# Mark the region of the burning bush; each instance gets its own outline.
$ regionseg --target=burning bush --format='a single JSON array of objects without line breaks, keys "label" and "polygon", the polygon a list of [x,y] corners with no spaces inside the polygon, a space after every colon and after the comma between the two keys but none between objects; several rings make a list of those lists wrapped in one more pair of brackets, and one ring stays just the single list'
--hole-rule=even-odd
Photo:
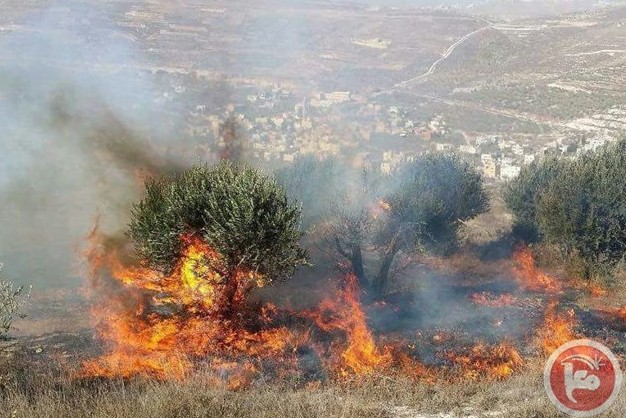
[{"label": "burning bush", "polygon": [[[0,339],[5,338],[7,334],[13,327],[13,321],[17,318],[23,318],[24,316],[20,311],[29,295],[29,293],[24,294],[24,288],[23,286],[15,288],[12,282],[5,280],[0,275]],[[2,267],[0,264],[0,274]]]},{"label": "burning bush", "polygon": [[138,267],[121,261],[119,250],[110,248],[105,237],[96,229],[90,238],[92,246],[87,254],[92,266],[92,288],[96,299],[92,312],[97,321],[98,334],[108,343],[110,353],[83,366],[86,375],[129,377],[138,374],[182,378],[193,366],[194,360],[211,358],[210,367],[220,375],[229,375],[231,387],[238,387],[261,367],[251,360],[266,357],[286,362],[298,346],[299,334],[280,326],[263,326],[271,321],[272,308],[247,306],[246,296],[251,289],[292,275],[297,266],[306,262],[306,254],[299,244],[300,208],[288,203],[285,192],[269,178],[249,167],[241,167],[225,161],[213,166],[198,166],[171,179],[160,178],[147,181],[145,196],[134,208],[129,234],[133,241],[140,262]]},{"label": "burning bush", "polygon": [[300,208],[288,202],[285,192],[270,178],[249,167],[240,167],[228,162],[222,162],[214,166],[198,166],[171,179],[158,178],[147,181],[145,197],[134,208],[129,234],[133,241],[139,257],[151,268],[170,273],[178,260],[184,247],[181,236],[197,236],[222,256],[227,270],[232,271],[242,266],[260,275],[265,283],[291,276],[297,266],[305,263],[306,253],[300,246]]}]

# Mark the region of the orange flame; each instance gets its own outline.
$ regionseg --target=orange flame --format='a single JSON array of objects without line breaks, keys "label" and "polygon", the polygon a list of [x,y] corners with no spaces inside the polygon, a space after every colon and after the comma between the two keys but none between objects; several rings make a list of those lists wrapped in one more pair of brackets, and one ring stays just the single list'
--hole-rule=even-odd
[{"label": "orange flame", "polygon": [[[318,355],[320,364],[334,379],[397,371],[416,379],[435,380],[435,370],[424,365],[412,353],[423,352],[416,349],[418,342],[404,343],[405,333],[394,339],[384,335],[377,337],[368,325],[366,312],[359,298],[360,292],[356,275],[347,275],[335,296],[324,298],[317,309],[290,313],[300,327],[279,326],[286,313],[270,303],[250,307],[246,299],[250,290],[261,285],[260,275],[243,268],[230,270],[222,256],[195,235],[182,236],[180,258],[171,272],[165,273],[143,267],[128,267],[119,250],[104,249],[102,236],[95,232],[87,255],[92,267],[92,295],[95,302],[92,312],[99,338],[104,342],[105,352],[101,357],[84,362],[81,376],[122,377],[145,375],[163,379],[183,379],[200,365],[208,367],[216,383],[235,390],[247,387],[267,371],[269,365],[274,376],[292,375],[301,363],[297,353],[303,348]],[[463,379],[506,379],[526,364],[518,351],[508,340],[492,345],[480,342],[471,347],[442,351],[454,341],[454,333],[441,331],[429,341],[437,356],[442,356]],[[549,353],[563,343],[575,338],[576,319],[573,311],[559,313],[557,302],[551,302],[546,310],[543,326],[536,336],[538,345],[543,353]],[[529,249],[522,249],[514,255],[517,265],[514,270],[517,278],[525,289],[555,294],[563,290],[559,282],[536,268]],[[520,303],[515,295],[483,292],[471,294],[470,299],[477,305],[498,308]],[[377,308],[384,309],[385,303],[378,303]]]},{"label": "orange flame", "polygon": [[560,293],[563,289],[561,285],[555,277],[546,274],[536,267],[532,252],[528,247],[521,247],[514,253],[513,257],[515,264],[513,268],[513,273],[523,289],[529,291],[546,293],[551,294],[555,294]]},{"label": "orange flame", "polygon": [[538,344],[544,355],[549,355],[562,345],[577,338],[575,330],[577,323],[575,312],[571,309],[563,313],[558,312],[558,301],[551,301],[548,305],[544,317],[544,321],[538,332]]},{"label": "orange flame", "polygon": [[[96,320],[99,337],[106,343],[109,351],[99,358],[84,362],[82,376],[127,377],[143,374],[161,378],[181,379],[189,373],[196,357],[212,355],[232,356],[241,355],[251,358],[267,355],[288,358],[291,345],[297,339],[285,326],[253,333],[241,327],[238,317],[229,315],[230,310],[242,311],[245,293],[258,282],[258,276],[245,270],[227,272],[220,255],[197,237],[185,236],[180,260],[170,275],[144,268],[124,267],[115,251],[105,252],[97,244],[99,236],[94,234],[88,257],[92,264],[92,276],[98,297],[105,296],[93,307],[92,314]],[[230,387],[241,387],[244,376],[250,376],[255,368],[250,362],[245,362],[240,370],[229,369],[233,378],[239,382],[229,382]],[[266,316],[273,309],[268,306]]]},{"label": "orange flame", "polygon": [[601,308],[597,311],[607,320],[617,326],[622,327],[626,327],[626,307],[619,308]]},{"label": "orange flame", "polygon": [[356,275],[347,275],[345,282],[345,286],[340,292],[338,299],[323,299],[318,310],[307,315],[312,318],[319,328],[327,332],[340,331],[344,333],[347,340],[339,359],[331,358],[330,363],[339,363],[330,366],[343,376],[351,374],[364,375],[388,367],[392,361],[392,356],[389,349],[379,350],[372,334],[367,324],[365,313],[360,305],[358,296],[359,290]]},{"label": "orange flame", "polygon": [[472,380],[476,380],[482,377],[493,380],[502,380],[509,377],[523,366],[524,362],[520,354],[510,343],[504,342],[491,346],[479,342],[473,347],[460,353],[452,352],[445,353],[444,358],[452,362],[461,372],[461,376],[466,379]]}]

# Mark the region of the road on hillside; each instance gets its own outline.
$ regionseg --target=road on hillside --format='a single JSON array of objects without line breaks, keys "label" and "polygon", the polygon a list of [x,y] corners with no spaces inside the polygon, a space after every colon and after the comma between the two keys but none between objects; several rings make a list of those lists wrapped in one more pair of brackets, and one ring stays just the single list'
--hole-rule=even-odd
[{"label": "road on hillside", "polygon": [[405,81],[403,81],[394,85],[394,88],[401,87],[429,76],[434,72],[439,63],[445,60],[453,53],[455,49],[461,45],[466,41],[475,35],[493,27],[494,26],[490,24],[467,34],[462,37],[450,46],[439,59],[434,62],[426,72],[420,75]]}]

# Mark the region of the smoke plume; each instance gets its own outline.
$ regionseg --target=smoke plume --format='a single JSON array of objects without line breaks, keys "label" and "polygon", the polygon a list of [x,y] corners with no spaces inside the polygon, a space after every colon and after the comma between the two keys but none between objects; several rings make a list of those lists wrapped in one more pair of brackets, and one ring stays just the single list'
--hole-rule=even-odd
[{"label": "smoke plume", "polygon": [[[68,279],[76,275],[76,256],[81,243],[91,229],[97,214],[106,214],[99,225],[108,233],[116,233],[125,224],[129,206],[140,191],[141,179],[152,174],[176,171],[182,166],[171,151],[168,141],[177,122],[177,116],[169,114],[158,104],[158,94],[145,75],[146,66],[132,41],[119,35],[112,23],[89,24],[89,19],[102,18],[90,12],[85,24],[69,25],[54,12],[30,15],[18,30],[0,38],[0,190],[4,198],[0,212],[0,259],[4,262],[7,275],[19,282],[30,282],[40,287],[71,283]],[[72,21],[81,22],[81,17],[72,11]]]}]

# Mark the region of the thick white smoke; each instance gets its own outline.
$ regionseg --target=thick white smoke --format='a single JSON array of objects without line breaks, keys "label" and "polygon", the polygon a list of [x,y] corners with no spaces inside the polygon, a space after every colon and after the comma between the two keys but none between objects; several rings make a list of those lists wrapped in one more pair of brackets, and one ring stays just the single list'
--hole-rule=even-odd
[{"label": "thick white smoke", "polygon": [[54,8],[26,16],[15,32],[0,34],[0,193],[3,198],[0,207],[0,261],[5,263],[5,273],[19,282],[59,286],[75,275],[78,249],[99,213],[104,227],[109,232],[117,231],[125,223],[129,205],[140,190],[136,175],[172,169],[176,166],[162,157],[178,118],[165,113],[158,103],[159,92],[151,85],[139,52],[132,39],[122,36],[105,14],[99,14],[96,7],[83,15],[74,9],[68,14],[66,9]]}]

